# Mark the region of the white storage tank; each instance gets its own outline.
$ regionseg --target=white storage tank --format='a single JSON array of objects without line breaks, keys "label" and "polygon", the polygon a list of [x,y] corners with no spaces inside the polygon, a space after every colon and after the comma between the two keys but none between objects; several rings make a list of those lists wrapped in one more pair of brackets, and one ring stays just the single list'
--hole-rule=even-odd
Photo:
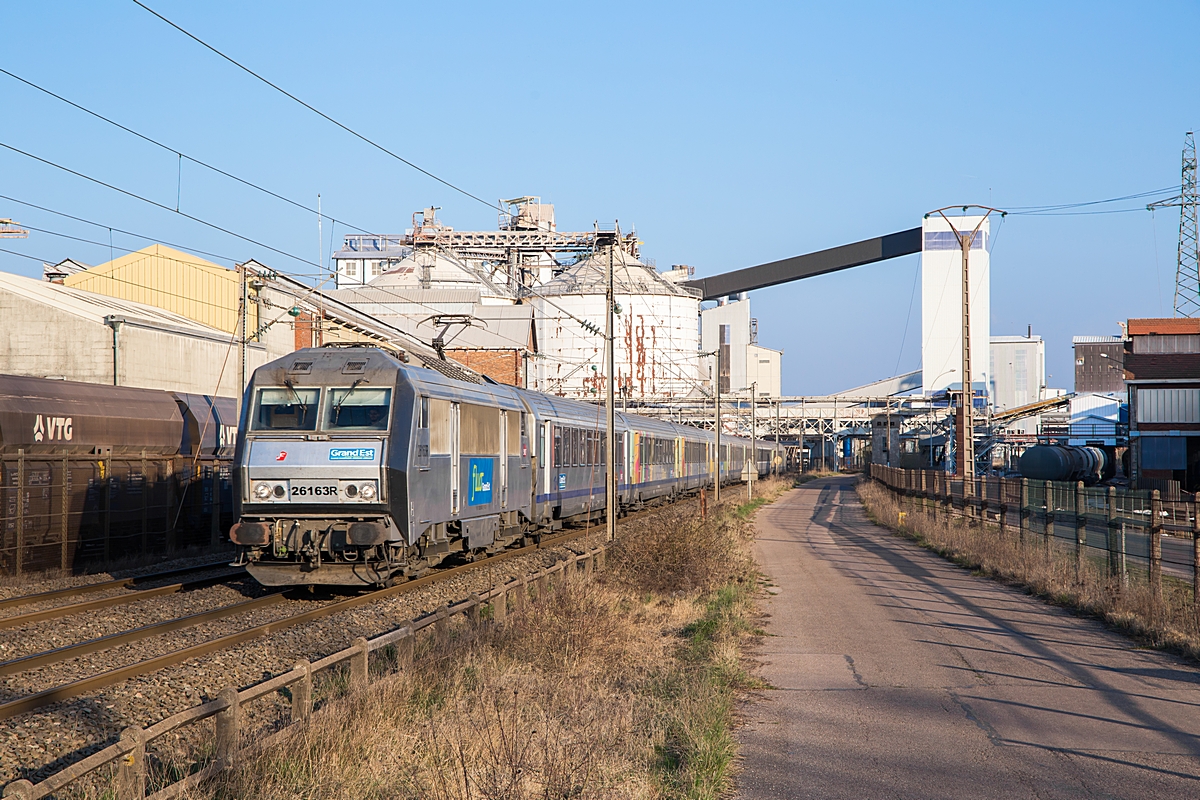
[{"label": "white storage tank", "polygon": [[[654,269],[618,247],[612,247],[615,299],[621,310],[615,321],[615,348],[616,388],[618,400],[659,400],[700,393],[700,369],[698,353],[699,292],[664,279]],[[540,287],[531,301],[536,308],[537,334],[541,356],[534,371],[537,390],[561,396],[597,400],[605,395],[604,366],[605,294],[610,248],[601,248]],[[589,322],[600,334],[583,326]]]}]

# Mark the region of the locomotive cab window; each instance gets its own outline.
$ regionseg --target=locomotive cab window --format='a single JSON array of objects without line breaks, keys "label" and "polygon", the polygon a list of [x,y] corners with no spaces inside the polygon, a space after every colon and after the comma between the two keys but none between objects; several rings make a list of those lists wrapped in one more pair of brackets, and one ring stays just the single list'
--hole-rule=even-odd
[{"label": "locomotive cab window", "polygon": [[325,429],[330,430],[387,430],[390,410],[391,389],[363,388],[330,389]]},{"label": "locomotive cab window", "polygon": [[259,388],[252,426],[253,430],[306,431],[314,430],[316,426],[320,389],[314,388]]}]

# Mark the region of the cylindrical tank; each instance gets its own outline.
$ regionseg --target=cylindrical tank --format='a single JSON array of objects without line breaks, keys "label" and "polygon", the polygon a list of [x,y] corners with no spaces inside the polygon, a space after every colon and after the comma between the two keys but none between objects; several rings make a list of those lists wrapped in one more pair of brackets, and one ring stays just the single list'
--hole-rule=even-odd
[{"label": "cylindrical tank", "polygon": [[1064,446],[1060,445],[1037,445],[1023,452],[1019,462],[1019,471],[1023,477],[1035,480],[1068,481],[1082,481],[1088,486],[1112,478],[1115,473],[1115,458],[1104,449],[1097,447]]}]

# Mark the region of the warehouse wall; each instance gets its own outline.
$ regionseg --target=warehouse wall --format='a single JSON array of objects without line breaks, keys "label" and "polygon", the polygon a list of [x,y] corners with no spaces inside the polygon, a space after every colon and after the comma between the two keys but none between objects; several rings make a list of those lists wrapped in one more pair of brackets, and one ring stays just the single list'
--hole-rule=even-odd
[{"label": "warehouse wall", "polygon": [[[112,385],[113,378],[112,329],[99,320],[92,320],[13,294],[0,291],[0,360],[0,373],[55,378]],[[181,332],[157,330],[127,323],[121,327],[121,357],[120,384],[134,387],[233,396],[239,396],[239,348],[224,341]],[[267,361],[265,347],[252,344],[248,349],[248,371]]]}]

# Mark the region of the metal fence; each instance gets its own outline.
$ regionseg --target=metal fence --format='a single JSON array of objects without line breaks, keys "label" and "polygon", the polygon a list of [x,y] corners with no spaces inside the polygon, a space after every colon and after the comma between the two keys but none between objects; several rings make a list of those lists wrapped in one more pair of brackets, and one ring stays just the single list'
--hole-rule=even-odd
[{"label": "metal fence", "polygon": [[1081,483],[1038,481],[1021,478],[980,477],[964,478],[933,470],[908,470],[870,464],[868,475],[898,494],[913,499],[932,515],[945,514],[973,521],[998,524],[1000,532],[1049,543],[1054,542],[1074,551],[1079,562],[1089,557],[1106,563],[1110,574],[1127,581],[1131,572],[1143,574],[1157,592],[1161,592],[1163,576],[1192,583],[1194,597],[1200,598],[1200,520],[1197,500],[1164,500],[1158,490],[1124,490],[1113,487],[1088,487]]},{"label": "metal fence", "polygon": [[[586,578],[604,566],[607,544],[592,549],[453,604],[441,606],[438,610],[373,639],[359,638],[351,646],[313,662],[301,661],[291,670],[243,689],[225,688],[217,698],[175,714],[145,728],[133,727],[122,730],[118,741],[35,784],[27,780],[16,780],[3,788],[3,797],[33,800],[49,797],[82,779],[114,764],[116,768],[111,788],[104,796],[120,800],[166,800],[184,795],[205,781],[263,751],[292,725],[307,722],[314,712],[314,675],[348,665],[351,690],[365,690],[371,679],[370,658],[390,647],[395,649],[394,665],[403,669],[413,656],[415,635],[431,625],[444,636],[451,616],[464,613],[475,624],[480,623],[483,604],[490,603],[492,624],[504,625],[510,613],[521,614],[529,604],[531,587],[540,600],[578,575]],[[148,746],[158,739],[193,724],[216,718],[212,755],[206,764],[197,764],[190,775],[151,775]],[[281,721],[275,733],[250,741],[240,722],[243,707],[286,691],[290,694],[290,719]],[[147,788],[158,788],[147,799]]]},{"label": "metal fence", "polygon": [[0,457],[0,573],[14,575],[51,569],[76,570],[89,562],[174,551],[191,546],[216,546],[233,521],[231,474],[229,460],[196,460],[155,455],[111,457],[68,455],[31,455],[18,451],[17,455]]}]

